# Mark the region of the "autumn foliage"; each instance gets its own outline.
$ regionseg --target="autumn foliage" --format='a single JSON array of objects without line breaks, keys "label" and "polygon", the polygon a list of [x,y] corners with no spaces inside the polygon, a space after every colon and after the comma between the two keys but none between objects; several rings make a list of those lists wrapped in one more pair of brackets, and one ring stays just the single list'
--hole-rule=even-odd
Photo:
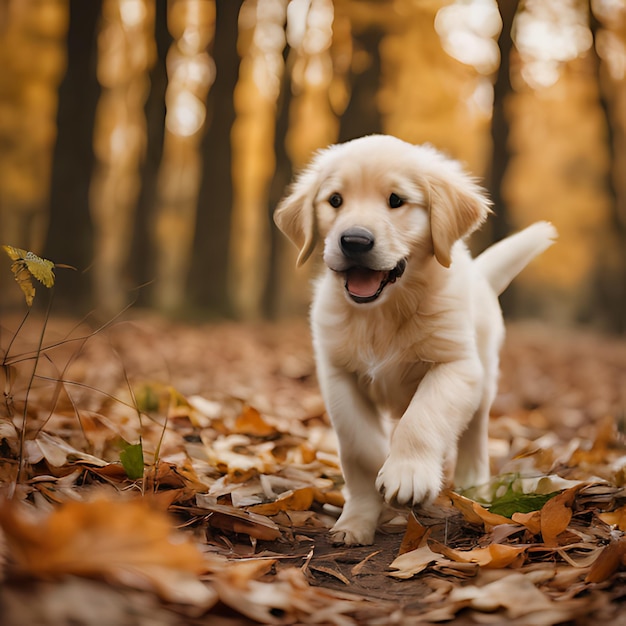
[{"label": "autumn foliage", "polygon": [[[55,623],[60,618],[98,624],[88,605],[96,597],[109,604],[109,621],[123,620],[138,612],[175,625],[208,616],[268,623],[381,624],[389,621],[431,623],[463,618],[473,623],[488,613],[508,623],[545,624],[578,619],[617,618],[626,567],[624,472],[624,443],[619,427],[619,391],[625,365],[623,344],[598,338],[559,343],[534,331],[513,328],[503,361],[504,378],[490,427],[495,479],[463,494],[447,490],[429,507],[389,509],[373,546],[346,548],[329,544],[328,532],[343,502],[336,443],[316,388],[308,334],[302,323],[255,327],[230,324],[194,328],[144,316],[95,328],[52,318],[41,339],[42,319],[33,314],[24,322],[10,318],[2,326],[4,400],[0,408],[0,519],[4,584],[0,599],[13,623]],[[581,389],[575,366],[582,349],[597,378],[589,377],[589,390]],[[528,362],[551,363],[552,372],[525,372],[523,381],[510,373],[524,370]],[[52,610],[50,596],[67,599],[61,614]],[[573,392],[581,392],[578,414],[570,404]],[[543,358],[533,352],[536,341],[547,351]],[[593,399],[601,380],[602,396]]]}]

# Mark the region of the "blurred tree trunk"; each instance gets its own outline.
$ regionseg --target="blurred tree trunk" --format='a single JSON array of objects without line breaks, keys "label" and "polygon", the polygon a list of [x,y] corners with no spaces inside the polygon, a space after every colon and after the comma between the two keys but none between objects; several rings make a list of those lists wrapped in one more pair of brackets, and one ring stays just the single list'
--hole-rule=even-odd
[{"label": "blurred tree trunk", "polygon": [[145,154],[146,140],[146,125],[144,108],[149,88],[149,71],[155,59],[154,26],[154,0],[141,0],[131,3],[124,0],[103,0],[102,19],[98,36],[98,77],[102,90],[96,113],[94,132],[94,151],[97,159],[90,190],[90,205],[94,231],[94,294],[96,307],[105,315],[119,311],[127,303],[127,294],[131,284],[127,274],[132,242],[136,206],[141,184],[140,168]]},{"label": "blurred tree trunk", "polygon": [[[67,38],[67,70],[59,90],[59,101],[57,122],[58,136],[54,151],[50,203],[50,220],[45,251],[47,257],[58,262],[67,263],[83,270],[91,265],[93,254],[93,239],[89,209],[89,187],[94,161],[92,139],[94,118],[99,92],[95,69],[96,63],[96,33],[101,10],[101,1],[69,0],[69,28]],[[62,279],[56,281],[55,288],[56,303],[64,303],[74,313],[93,307],[84,273],[80,272],[63,272]]]},{"label": "blurred tree trunk", "polygon": [[494,215],[491,219],[494,240],[498,240],[509,234],[509,226],[507,220],[507,211],[501,191],[502,183],[509,161],[508,139],[509,135],[509,126],[507,117],[506,104],[512,90],[510,73],[511,69],[511,53],[513,48],[512,31],[513,21],[519,5],[519,0],[498,0],[498,6],[502,22],[502,28],[498,41],[498,45],[500,52],[500,62],[494,85],[494,96],[493,113],[491,126],[492,152],[492,158],[489,170],[488,183],[490,194],[494,204]]},{"label": "blurred tree trunk", "polygon": [[285,45],[284,30],[287,0],[245,0],[240,12],[238,45],[241,58],[239,76],[234,95],[236,117],[232,130],[232,162],[233,200],[230,242],[229,276],[230,298],[235,315],[240,318],[251,319],[263,317],[264,312],[264,298],[269,276],[270,248],[270,219],[268,209],[269,190],[275,166],[274,139],[277,104],[284,67],[283,50]]},{"label": "blurred tree trunk", "polygon": [[[500,61],[494,85],[494,99],[491,128],[492,156],[487,179],[488,187],[493,204],[494,214],[489,221],[492,230],[491,239],[496,242],[511,233],[507,213],[507,208],[502,193],[503,180],[509,164],[509,126],[506,107],[512,91],[511,80],[511,54],[513,49],[512,30],[513,22],[519,6],[519,0],[498,0],[498,7],[502,22],[502,28],[498,40],[498,45],[500,52]],[[511,313],[515,282],[501,296],[500,301],[505,315]]]},{"label": "blurred tree trunk", "polygon": [[207,94],[215,78],[215,65],[208,51],[212,46],[215,30],[215,0],[170,0],[168,4],[168,27],[174,39],[167,57],[168,83],[166,98],[165,134],[162,160],[159,173],[154,234],[156,258],[156,280],[154,288],[154,303],[159,310],[178,313],[187,304],[186,289],[191,262],[202,167],[200,147],[207,120]]},{"label": "blurred tree trunk", "polygon": [[[69,15],[67,0],[11,0],[2,4],[0,29],[0,146],[0,242],[42,253],[49,221],[49,199],[53,149],[57,134],[56,123],[58,87],[66,67],[66,37]],[[2,289],[3,293],[12,294],[13,290]],[[3,276],[0,280],[1,286],[7,278]]]},{"label": "blurred tree trunk", "polygon": [[591,24],[594,37],[595,64],[602,103],[607,122],[608,138],[611,160],[609,188],[611,192],[614,209],[610,223],[615,233],[615,246],[602,251],[604,266],[599,269],[596,278],[598,297],[598,306],[611,329],[620,332],[626,332],[626,47],[626,6],[592,3]]}]

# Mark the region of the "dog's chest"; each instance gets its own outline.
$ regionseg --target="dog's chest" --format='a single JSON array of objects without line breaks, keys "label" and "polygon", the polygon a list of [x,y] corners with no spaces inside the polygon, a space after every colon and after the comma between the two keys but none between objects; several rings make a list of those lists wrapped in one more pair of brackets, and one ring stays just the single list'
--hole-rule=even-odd
[{"label": "dog's chest", "polygon": [[339,341],[336,345],[335,356],[340,367],[355,374],[362,392],[381,408],[388,409],[399,417],[405,410],[423,378],[432,364],[419,358],[414,344],[406,342],[402,336],[391,336],[387,333],[377,333],[375,328],[370,328],[355,341],[353,335],[349,341]]}]

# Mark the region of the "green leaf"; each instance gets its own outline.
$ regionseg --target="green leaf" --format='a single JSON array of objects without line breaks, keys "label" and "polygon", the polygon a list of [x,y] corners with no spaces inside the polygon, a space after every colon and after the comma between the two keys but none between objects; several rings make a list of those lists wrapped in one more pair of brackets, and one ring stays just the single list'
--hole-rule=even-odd
[{"label": "green leaf", "polygon": [[141,442],[132,445],[124,442],[124,448],[120,453],[120,461],[128,477],[133,480],[138,479],[143,477],[144,469],[143,450]]},{"label": "green leaf", "polygon": [[528,513],[533,511],[540,510],[547,501],[559,493],[558,491],[547,494],[530,493],[526,494],[513,489],[511,483],[504,494],[494,500],[488,510],[492,513],[498,514],[506,517],[511,518],[514,513]]}]

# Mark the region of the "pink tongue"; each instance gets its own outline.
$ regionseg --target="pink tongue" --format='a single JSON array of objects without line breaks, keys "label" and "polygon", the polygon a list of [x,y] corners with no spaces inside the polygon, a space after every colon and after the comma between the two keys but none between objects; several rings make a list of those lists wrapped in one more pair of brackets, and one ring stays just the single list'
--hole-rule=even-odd
[{"label": "pink tongue", "polygon": [[376,294],[384,278],[384,272],[372,270],[365,268],[353,268],[347,271],[346,285],[349,292],[353,295],[361,297],[370,297]]}]

